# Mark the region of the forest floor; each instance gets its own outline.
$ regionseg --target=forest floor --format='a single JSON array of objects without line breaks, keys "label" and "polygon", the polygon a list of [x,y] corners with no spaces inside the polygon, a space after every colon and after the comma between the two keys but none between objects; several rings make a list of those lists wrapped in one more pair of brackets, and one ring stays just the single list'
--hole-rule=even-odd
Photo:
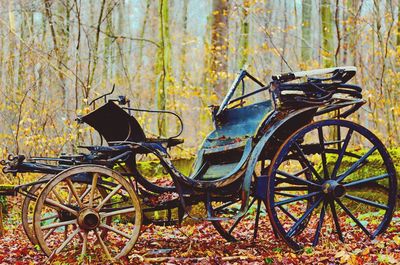
[{"label": "forest floor", "polygon": [[[254,225],[254,218],[250,217],[241,222],[238,228],[243,236],[242,241],[231,243],[225,241],[216,231],[209,222],[201,222],[177,226],[164,227],[151,225],[145,226],[135,246],[126,259],[121,261],[124,264],[400,264],[400,211],[396,211],[391,224],[387,232],[371,241],[361,232],[348,235],[344,234],[346,243],[339,242],[336,235],[325,230],[317,247],[305,247],[303,253],[295,253],[280,240],[276,239],[266,216],[261,218],[258,238],[252,241],[252,229]],[[9,218],[5,218],[5,233],[0,239],[0,264],[44,264],[47,258],[31,244],[24,233],[22,226],[17,219],[13,220],[10,213]],[[77,264],[73,257],[65,257],[60,260],[54,262],[54,264]],[[13,201],[12,211],[17,211],[20,201]],[[91,260],[88,264],[105,264]]]}]

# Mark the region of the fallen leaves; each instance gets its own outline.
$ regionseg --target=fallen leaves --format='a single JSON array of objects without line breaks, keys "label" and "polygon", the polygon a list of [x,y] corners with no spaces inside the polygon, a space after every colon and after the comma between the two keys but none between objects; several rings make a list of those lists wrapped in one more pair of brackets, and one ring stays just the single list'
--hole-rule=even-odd
[{"label": "fallen leaves", "polygon": [[[267,218],[263,221],[263,225],[259,229],[259,235],[256,241],[252,241],[252,234],[247,231],[254,220],[249,218],[238,224],[243,234],[243,240],[238,242],[227,242],[218,234],[210,223],[203,222],[179,226],[166,227],[151,225],[143,227],[141,235],[134,248],[126,258],[120,261],[125,264],[348,264],[352,265],[365,264],[400,264],[400,212],[396,211],[389,231],[373,240],[359,240],[346,238],[346,243],[339,242],[335,234],[325,234],[326,239],[321,240],[321,244],[315,247],[305,246],[303,253],[295,253],[280,240],[275,239]],[[22,265],[43,264],[47,258],[30,244],[20,224],[12,225],[8,222],[5,236],[0,239],[0,264],[18,264]],[[72,257],[68,257],[58,263],[67,262],[71,264],[76,264],[76,260]],[[117,244],[118,238],[108,239],[113,243]],[[93,260],[89,264],[105,264]]]}]

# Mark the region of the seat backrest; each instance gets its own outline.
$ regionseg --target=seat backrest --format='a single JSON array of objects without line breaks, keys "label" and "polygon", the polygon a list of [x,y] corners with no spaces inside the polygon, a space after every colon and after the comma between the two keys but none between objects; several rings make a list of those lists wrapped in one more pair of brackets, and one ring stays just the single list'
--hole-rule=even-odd
[{"label": "seat backrest", "polygon": [[222,178],[233,173],[234,170],[243,159],[245,147],[251,137],[255,135],[259,126],[265,119],[272,109],[272,104],[270,100],[250,105],[244,107],[224,110],[215,122],[215,129],[205,139],[199,151],[193,166],[192,174],[189,177],[201,180],[213,180]]},{"label": "seat backrest", "polygon": [[116,141],[127,141],[138,142],[145,141],[146,137],[143,130],[140,125],[134,117],[130,115],[124,110],[113,102],[109,100],[109,102],[100,107],[86,115],[80,119],[98,131],[104,138],[107,142]]},{"label": "seat backrest", "polygon": [[216,152],[221,146],[222,150],[226,150],[224,147],[231,145],[240,145],[239,143],[248,138],[254,136],[260,124],[265,118],[268,113],[272,110],[272,104],[270,100],[249,105],[244,107],[224,110],[215,122],[215,130],[210,133],[203,142],[202,148],[206,149],[206,153],[211,152],[214,148]]}]

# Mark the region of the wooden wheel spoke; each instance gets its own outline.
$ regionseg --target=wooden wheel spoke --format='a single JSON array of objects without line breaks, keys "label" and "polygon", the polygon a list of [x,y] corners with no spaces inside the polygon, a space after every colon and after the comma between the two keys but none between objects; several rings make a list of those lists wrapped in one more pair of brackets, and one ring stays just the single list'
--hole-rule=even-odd
[{"label": "wooden wheel spoke", "polygon": [[243,218],[245,216],[243,215],[241,216],[235,220],[235,221],[231,227],[228,231],[228,234],[232,234],[233,231]]},{"label": "wooden wheel spoke", "polygon": [[67,240],[68,236],[68,227],[66,224],[64,227],[64,240]]},{"label": "wooden wheel spoke", "polygon": [[76,216],[78,215],[78,212],[75,210],[68,207],[53,200],[48,198],[46,198],[45,201],[48,205],[49,206],[51,207],[52,206],[57,208],[63,210],[67,211]]},{"label": "wooden wheel spoke", "polygon": [[129,239],[131,238],[131,235],[128,234],[113,227],[106,224],[100,224],[100,226],[98,227],[106,229],[113,232],[126,238]]},{"label": "wooden wheel spoke", "polygon": [[[294,175],[283,171],[277,170],[276,173],[287,178],[287,179],[296,181],[295,183],[299,185],[305,185],[317,187],[320,187],[320,185],[305,179],[300,178]],[[285,180],[283,179],[282,179],[283,181]],[[287,182],[290,183],[292,182]]]},{"label": "wooden wheel spoke", "polygon": [[73,197],[71,189],[68,187],[68,192],[67,203],[70,204],[71,204],[72,198]]},{"label": "wooden wheel spoke", "polygon": [[52,191],[52,192],[55,196],[58,201],[62,204],[65,203],[65,199],[64,201],[60,195],[59,195],[57,191],[53,190]]},{"label": "wooden wheel spoke", "polygon": [[[226,218],[226,220],[220,220],[210,221],[218,233],[229,242],[237,242],[236,235],[234,231],[237,226],[244,217],[246,215],[241,215],[235,219]],[[219,206],[210,210],[212,217],[222,217],[223,214],[226,213],[229,215],[233,215],[231,211],[236,211],[238,206],[234,204],[240,201],[239,197],[234,199]],[[249,204],[249,209],[253,205],[256,199],[253,195]],[[233,205],[231,208],[227,208],[232,205]]]},{"label": "wooden wheel spoke", "polygon": [[46,239],[58,228],[51,228],[53,229],[49,229],[51,230],[47,232],[44,236],[44,240],[48,240]]},{"label": "wooden wheel spoke", "polygon": [[299,176],[303,174],[308,171],[308,168],[303,168],[303,169],[298,171],[294,173],[293,174],[293,175],[298,177]]},{"label": "wooden wheel spoke", "polygon": [[343,186],[347,188],[349,187],[360,186],[367,184],[371,182],[373,182],[384,179],[389,177],[389,174],[386,173],[381,175],[369,178],[359,180],[347,183],[346,182]]},{"label": "wooden wheel spoke", "polygon": [[58,214],[57,214],[43,218],[39,221],[42,221],[40,222],[49,220],[54,219],[58,219]]},{"label": "wooden wheel spoke", "polygon": [[51,256],[54,256],[54,254],[56,255],[60,253],[72,240],[79,232],[80,230],[80,228],[78,228],[74,230],[62,244],[62,245],[55,250],[53,252]]},{"label": "wooden wheel spoke", "polygon": [[234,204],[238,202],[240,200],[235,200],[225,203],[222,205],[215,208],[214,211],[217,212],[224,209],[229,206]]},{"label": "wooden wheel spoke", "polygon": [[107,197],[103,199],[96,208],[96,210],[100,210],[107,201],[119,191],[122,186],[120,183],[119,185],[112,190],[107,196]]},{"label": "wooden wheel spoke", "polygon": [[319,191],[318,191],[307,194],[298,196],[297,196],[293,198],[288,199],[280,201],[274,203],[274,207],[281,206],[290,203],[298,201],[305,200],[318,195],[322,192]]},{"label": "wooden wheel spoke", "polygon": [[93,176],[91,187],[89,201],[89,207],[93,207],[93,203],[96,189],[97,186],[98,176],[100,176],[96,173],[94,173]]},{"label": "wooden wheel spoke", "polygon": [[331,179],[335,179],[340,166],[345,153],[350,140],[353,133],[353,129],[349,129],[346,136],[342,146],[339,153],[338,158],[336,162],[333,170],[331,175]]},{"label": "wooden wheel spoke", "polygon": [[338,177],[336,181],[339,182],[343,181],[345,178],[357,170],[362,163],[377,149],[377,146],[374,146],[365,154],[357,161],[344,173],[340,176]]},{"label": "wooden wheel spoke", "polygon": [[258,198],[257,203],[256,217],[255,220],[254,231],[253,238],[255,239],[257,236],[259,221],[260,214],[261,210],[261,202],[263,202],[259,199]]},{"label": "wooden wheel spoke", "polygon": [[279,186],[281,187],[277,187],[276,186],[275,191],[309,191],[307,190],[311,189],[306,186],[282,186],[284,187]]},{"label": "wooden wheel spoke", "polygon": [[[236,227],[244,217],[246,215],[243,215],[241,216],[235,220],[235,221],[231,227],[228,231],[228,234],[231,234]],[[253,205],[256,199],[255,196],[250,203],[249,206],[249,208]]]},{"label": "wooden wheel spoke", "polygon": [[[105,203],[103,206],[104,208],[108,208],[114,206],[112,205],[117,205],[122,203],[126,203],[129,198],[124,199],[126,200],[114,201],[109,203]],[[97,197],[97,199],[101,199],[103,197],[98,196],[100,197]]]},{"label": "wooden wheel spoke", "polygon": [[82,258],[85,258],[86,253],[87,249],[88,237],[88,233],[85,231],[84,231],[82,236],[83,238],[82,248],[81,255]]},{"label": "wooden wheel spoke", "polygon": [[73,183],[72,182],[68,177],[66,180],[65,180],[68,186],[69,187],[72,194],[75,198],[80,208],[81,207],[82,209],[83,205],[79,195],[78,194],[75,188]]},{"label": "wooden wheel spoke", "polygon": [[335,224],[337,234],[338,234],[339,239],[343,242],[344,242],[344,238],[341,230],[339,220],[336,211],[334,203],[334,201],[329,201],[330,206],[332,214],[333,219]]},{"label": "wooden wheel spoke", "polygon": [[107,259],[112,260],[112,257],[110,253],[101,236],[97,230],[95,230],[95,234],[103,250],[106,255]]},{"label": "wooden wheel spoke", "polygon": [[88,186],[85,190],[80,197],[80,199],[82,202],[82,204],[84,199],[91,190],[91,186]]},{"label": "wooden wheel spoke", "polygon": [[318,127],[318,134],[320,146],[322,150],[321,151],[322,167],[323,165],[324,179],[330,178],[329,177],[328,168],[327,163],[324,139],[323,138],[323,132],[322,127]]},{"label": "wooden wheel spoke", "polygon": [[301,160],[305,163],[307,167],[318,180],[322,180],[322,179],[318,172],[316,171],[314,167],[311,163],[307,158],[303,151],[297,142],[294,142],[295,149],[296,149]]},{"label": "wooden wheel spoke", "polygon": [[134,207],[131,207],[127,208],[114,211],[104,212],[100,212],[100,216],[103,218],[117,215],[131,213],[135,212],[135,208]]},{"label": "wooden wheel spoke", "polygon": [[313,241],[313,246],[316,246],[318,243],[320,234],[324,219],[325,215],[325,209],[327,205],[327,203],[325,200],[321,209],[320,216],[316,230]]},{"label": "wooden wheel spoke", "polygon": [[279,205],[278,208],[286,215],[295,222],[297,222],[298,219],[296,218],[286,210],[283,206]]},{"label": "wooden wheel spoke", "polygon": [[386,210],[389,208],[388,206],[375,202],[362,198],[355,196],[347,194],[346,193],[345,197],[354,201],[362,203],[368,205],[378,208]]},{"label": "wooden wheel spoke", "polygon": [[47,230],[53,228],[57,228],[63,226],[71,225],[73,224],[77,224],[77,221],[75,220],[71,220],[62,222],[56,223],[54,223],[42,226],[41,227],[42,230]]},{"label": "wooden wheel spoke", "polygon": [[298,196],[295,194],[286,193],[282,192],[275,192],[276,195],[285,196],[286,197],[290,197],[294,198]]},{"label": "wooden wheel spoke", "polygon": [[[94,201],[104,198],[100,195],[98,196],[93,198],[93,202]],[[102,205],[104,206],[109,205],[107,202],[106,204]],[[109,203],[112,204],[116,204],[114,203]],[[118,203],[120,203],[119,201]]]},{"label": "wooden wheel spoke", "polygon": [[[56,214],[51,216],[45,217],[40,220],[41,222],[53,219],[56,219],[54,220],[55,222],[58,218],[58,214]],[[32,218],[31,220],[28,221],[28,224],[32,224],[33,222]]]},{"label": "wooden wheel spoke", "polygon": [[371,234],[370,233],[364,226],[351,212],[340,200],[336,199],[335,200],[339,205],[346,213],[361,229],[367,236],[371,238]]},{"label": "wooden wheel spoke", "polygon": [[297,229],[302,223],[314,210],[320,203],[322,201],[322,197],[319,197],[306,211],[288,231],[285,236],[288,237],[292,237],[295,233]]}]

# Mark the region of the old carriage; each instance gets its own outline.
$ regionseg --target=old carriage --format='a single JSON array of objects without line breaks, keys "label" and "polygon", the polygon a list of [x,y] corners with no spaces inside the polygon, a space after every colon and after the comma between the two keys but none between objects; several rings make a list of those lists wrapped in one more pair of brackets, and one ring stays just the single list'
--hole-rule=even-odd
[{"label": "old carriage", "polygon": [[[360,87],[346,83],[356,74],[356,67],[339,67],[275,75],[267,86],[244,70],[238,74],[221,105],[211,109],[215,127],[204,140],[197,154],[191,173],[187,175],[182,174],[169,159],[168,149],[184,142],[177,135],[165,139],[147,137],[132,113],[145,110],[130,108],[127,98],[109,99],[110,93],[95,100],[104,100],[104,104],[79,119],[99,132],[106,143],[94,146],[80,146],[87,151],[74,155],[61,155],[56,158],[15,156],[11,155],[3,162],[3,172],[13,174],[31,172],[44,174],[37,181],[1,191],[3,195],[25,195],[22,210],[22,224],[31,242],[39,247],[51,259],[61,253],[74,251],[78,255],[91,255],[94,247],[100,247],[107,259],[117,259],[128,254],[137,241],[143,224],[175,225],[186,217],[210,221],[220,235],[230,242],[247,236],[236,232],[237,225],[252,211],[255,217],[249,236],[257,238],[260,219],[267,213],[275,235],[297,251],[307,244],[317,245],[322,234],[335,234],[343,242],[345,235],[361,230],[370,240],[385,231],[389,225],[395,208],[397,186],[394,166],[388,153],[381,141],[369,130],[344,118],[354,113],[364,104]],[[162,181],[146,176],[137,168],[140,156],[152,154],[172,181]],[[374,222],[365,222],[363,214],[373,212]],[[192,211],[194,205],[203,204],[203,211]],[[380,190],[378,198],[371,195],[371,189]],[[162,216],[150,213],[164,211]],[[328,222],[333,229],[324,229]]]}]

